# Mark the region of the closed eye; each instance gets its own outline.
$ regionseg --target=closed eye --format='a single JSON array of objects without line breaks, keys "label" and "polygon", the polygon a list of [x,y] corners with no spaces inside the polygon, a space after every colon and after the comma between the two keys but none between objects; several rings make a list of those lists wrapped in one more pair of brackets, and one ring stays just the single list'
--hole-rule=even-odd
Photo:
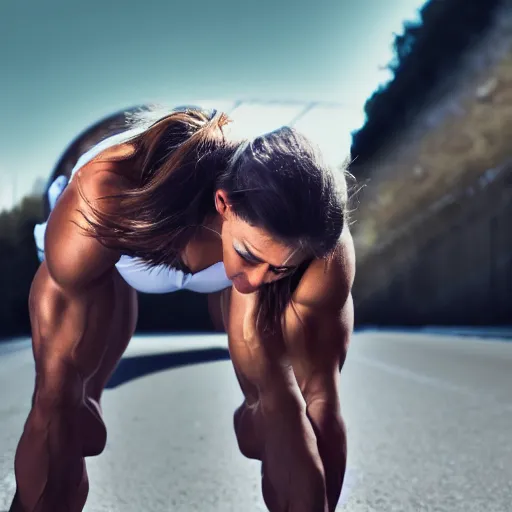
[{"label": "closed eye", "polygon": [[281,276],[292,272],[294,269],[288,267],[284,268],[276,268],[271,266],[270,265],[269,270],[276,275],[280,275]]},{"label": "closed eye", "polygon": [[255,259],[248,253],[241,251],[235,247],[234,248],[236,252],[242,259],[248,263],[253,264],[253,265],[261,263],[259,260]]},{"label": "closed eye", "polygon": [[[256,265],[262,263],[263,263],[260,259],[256,258],[251,254],[244,251],[239,250],[238,248],[234,247],[236,252],[243,260],[252,265]],[[282,276],[292,272],[296,269],[289,267],[274,267],[269,264],[269,271],[276,275]]]}]

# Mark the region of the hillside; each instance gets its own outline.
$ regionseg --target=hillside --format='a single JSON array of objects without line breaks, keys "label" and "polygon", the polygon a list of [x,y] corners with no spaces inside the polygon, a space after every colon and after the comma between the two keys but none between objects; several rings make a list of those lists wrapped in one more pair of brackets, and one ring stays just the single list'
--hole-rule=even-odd
[{"label": "hillside", "polygon": [[363,163],[356,164],[352,172],[366,183],[357,212],[354,230],[360,261],[388,242],[414,220],[427,216],[450,198],[508,160],[511,155],[509,139],[512,132],[512,10],[509,5],[503,5],[493,16],[488,33],[459,58],[457,67],[426,95],[425,106],[413,117],[406,130],[401,131],[399,136],[389,138],[381,143],[379,150],[363,159]]}]

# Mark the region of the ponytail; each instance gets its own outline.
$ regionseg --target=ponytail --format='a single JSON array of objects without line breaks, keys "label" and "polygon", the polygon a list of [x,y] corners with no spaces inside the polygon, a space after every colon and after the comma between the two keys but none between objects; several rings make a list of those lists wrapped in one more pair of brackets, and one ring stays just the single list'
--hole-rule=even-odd
[{"label": "ponytail", "polygon": [[217,177],[226,167],[236,148],[236,143],[226,141],[222,127],[230,121],[226,114],[206,111],[196,108],[185,108],[171,113],[155,122],[140,134],[128,141],[134,148],[134,153],[127,157],[139,171],[137,185],[116,195],[105,196],[99,199],[114,199],[116,203],[115,211],[111,212],[93,205],[80,193],[89,206],[92,216],[81,212],[88,224],[87,232],[105,246],[130,256],[141,258],[150,266],[163,264],[174,265],[179,261],[180,253],[206,217],[215,212],[213,198]]}]

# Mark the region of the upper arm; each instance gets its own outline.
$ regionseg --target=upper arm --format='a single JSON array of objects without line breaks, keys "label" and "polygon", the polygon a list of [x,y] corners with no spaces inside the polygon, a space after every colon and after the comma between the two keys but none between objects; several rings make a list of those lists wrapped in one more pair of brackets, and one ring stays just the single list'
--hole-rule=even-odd
[{"label": "upper arm", "polygon": [[[45,237],[45,258],[48,271],[53,281],[62,289],[75,290],[82,290],[98,280],[108,271],[112,270],[120,255],[115,251],[108,249],[86,232],[88,225],[82,213],[90,214],[90,208],[80,193],[77,182],[72,182],[64,191],[51,214],[47,226]],[[108,186],[102,180],[94,179],[96,175],[88,175],[82,182],[82,192],[88,200],[94,202],[100,195],[108,193]]]},{"label": "upper arm", "polygon": [[[87,346],[96,344],[99,351],[104,343],[104,326],[109,324],[113,316],[115,285],[112,271],[118,256],[105,248],[93,238],[84,234],[81,228],[85,226],[85,221],[78,210],[87,208],[75,186],[68,185],[56,204],[49,218],[45,238],[45,258],[34,277],[29,296],[29,309],[33,335],[33,346],[37,357],[43,347],[51,351],[58,343],[58,350],[54,353],[69,356],[80,345],[79,340],[88,335],[92,341]],[[84,187],[84,193],[91,193],[90,187]]]},{"label": "upper arm", "polygon": [[351,291],[355,275],[355,258],[352,240],[349,233],[344,236],[334,258],[328,262],[316,261],[308,269],[294,295],[285,313],[283,329],[286,344],[298,384],[307,403],[319,399],[338,402],[338,377],[346,358],[354,321],[353,303]]}]

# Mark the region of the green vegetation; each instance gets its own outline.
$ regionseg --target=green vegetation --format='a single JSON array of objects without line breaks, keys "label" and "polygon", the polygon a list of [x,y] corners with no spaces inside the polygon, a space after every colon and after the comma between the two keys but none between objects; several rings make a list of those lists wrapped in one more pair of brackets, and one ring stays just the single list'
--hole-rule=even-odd
[{"label": "green vegetation", "polygon": [[29,197],[24,199],[20,205],[11,211],[0,213],[0,290],[1,296],[0,319],[0,338],[18,336],[29,332],[28,303],[28,296],[32,279],[37,269],[39,262],[37,257],[33,235],[33,227],[42,217],[42,202],[39,198]]},{"label": "green vegetation", "polygon": [[[404,33],[396,38],[395,47],[396,58],[392,65],[395,75],[394,80],[374,94],[365,105],[369,121],[354,135],[352,150],[355,160],[350,170],[359,180],[367,183],[357,214],[357,222],[354,228],[360,264],[368,254],[376,251],[414,218],[445,197],[469,186],[488,170],[503,164],[510,156],[509,145],[512,73],[512,55],[503,49],[509,47],[510,38],[506,23],[496,23],[497,8],[502,4],[497,0],[482,0],[462,5],[460,0],[430,1],[421,11],[422,24],[406,24]],[[500,10],[501,19],[512,14]]]},{"label": "green vegetation", "polygon": [[395,36],[394,47],[395,59],[388,65],[395,77],[387,84],[379,88],[368,100],[365,105],[367,122],[353,137],[352,156],[357,158],[353,171],[356,176],[360,177],[364,170],[358,170],[384,146],[409,128],[411,120],[426,105],[437,86],[441,85],[457,66],[462,56],[490,25],[494,13],[502,2],[498,0],[429,0],[420,11],[420,19],[419,23],[405,22],[403,33]]},{"label": "green vegetation", "polygon": [[380,325],[490,325],[511,324],[511,299],[510,274],[512,249],[510,233],[510,186],[512,179],[510,140],[512,116],[512,57],[510,27],[512,8],[496,1],[461,2],[457,0],[428,3],[422,11],[423,25],[407,26],[397,45],[394,80],[374,94],[367,104],[368,123],[354,136],[352,151],[357,158],[350,171],[366,185],[357,211],[353,230],[358,262],[358,272],[354,292],[358,322]]}]

